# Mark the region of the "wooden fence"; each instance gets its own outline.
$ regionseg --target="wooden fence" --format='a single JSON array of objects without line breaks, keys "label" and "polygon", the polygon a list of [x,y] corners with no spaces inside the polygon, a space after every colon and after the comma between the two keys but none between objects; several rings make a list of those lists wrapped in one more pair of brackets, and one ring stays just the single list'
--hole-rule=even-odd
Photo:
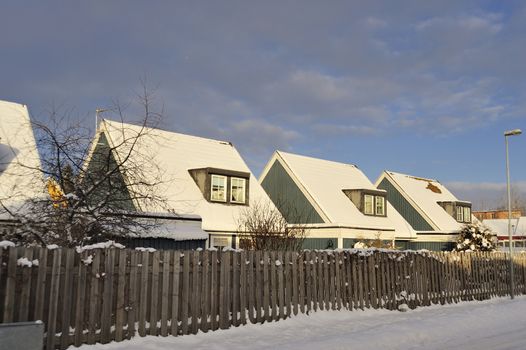
[{"label": "wooden fence", "polygon": [[[256,251],[227,252],[207,251],[137,251],[125,249],[98,249],[78,253],[72,249],[16,248],[0,249],[0,322],[42,320],[46,326],[46,348],[51,349],[98,342],[122,341],[136,335],[180,335],[211,331],[245,324],[277,321],[297,314],[323,310],[378,308],[397,309],[400,304],[406,304],[411,308],[433,304],[453,303],[463,300],[481,300],[509,294],[508,263],[506,253],[464,253],[341,251],[268,252]],[[515,256],[516,294],[526,293],[526,255]]]}]

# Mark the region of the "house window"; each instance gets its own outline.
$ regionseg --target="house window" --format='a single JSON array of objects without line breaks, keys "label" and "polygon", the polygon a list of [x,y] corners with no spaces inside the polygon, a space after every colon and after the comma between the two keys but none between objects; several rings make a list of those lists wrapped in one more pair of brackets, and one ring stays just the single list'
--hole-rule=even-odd
[{"label": "house window", "polygon": [[212,237],[212,246],[218,248],[228,247],[230,246],[229,239],[226,237]]},{"label": "house window", "polygon": [[458,222],[463,222],[464,220],[464,213],[463,208],[459,206],[458,208],[457,206],[456,216],[457,216],[456,218]]},{"label": "house window", "polygon": [[246,180],[242,178],[231,177],[231,196],[230,201],[233,203],[245,203],[245,194]]},{"label": "house window", "polygon": [[381,196],[375,196],[376,206],[376,215],[380,216],[384,216],[385,214],[385,198]]},{"label": "house window", "polygon": [[364,197],[364,214],[370,215],[374,215],[373,204],[374,200],[374,196],[372,195],[365,194]]},{"label": "house window", "polygon": [[463,207],[463,210],[464,222],[468,222],[467,223],[471,222],[471,211],[470,207]]},{"label": "house window", "polygon": [[227,178],[226,176],[218,175],[211,175],[211,200],[214,201],[226,202],[226,188]]}]

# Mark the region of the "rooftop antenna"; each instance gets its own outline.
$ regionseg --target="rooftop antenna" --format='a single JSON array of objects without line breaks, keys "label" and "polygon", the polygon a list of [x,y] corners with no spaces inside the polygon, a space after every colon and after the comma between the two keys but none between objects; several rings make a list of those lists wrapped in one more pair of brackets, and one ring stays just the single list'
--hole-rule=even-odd
[{"label": "rooftop antenna", "polygon": [[96,109],[95,124],[95,135],[97,132],[98,128],[99,114],[105,112],[109,110],[107,109],[103,109],[100,108]]}]

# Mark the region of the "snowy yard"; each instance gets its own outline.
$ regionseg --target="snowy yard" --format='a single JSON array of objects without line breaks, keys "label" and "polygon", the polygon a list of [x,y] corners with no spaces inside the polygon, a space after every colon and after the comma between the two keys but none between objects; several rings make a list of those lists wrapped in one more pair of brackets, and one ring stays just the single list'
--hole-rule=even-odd
[{"label": "snowy yard", "polygon": [[130,341],[101,345],[81,346],[82,350],[111,350],[122,349],[128,350],[201,349],[205,350],[220,349],[325,349],[329,348],[340,349],[526,349],[526,297],[519,297],[512,301],[505,298],[479,302],[467,302],[454,305],[428,307],[406,312],[382,310],[317,312],[310,315],[301,315],[287,320],[260,325],[251,325],[219,331],[179,337],[137,337]]}]

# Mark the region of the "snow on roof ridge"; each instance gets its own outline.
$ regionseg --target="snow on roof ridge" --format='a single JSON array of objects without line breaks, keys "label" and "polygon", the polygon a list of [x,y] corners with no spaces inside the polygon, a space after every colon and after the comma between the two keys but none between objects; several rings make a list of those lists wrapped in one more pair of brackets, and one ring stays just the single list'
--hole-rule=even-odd
[{"label": "snow on roof ridge", "polygon": [[389,170],[385,170],[385,172],[391,175],[397,175],[404,176],[408,178],[423,181],[428,181],[435,182],[441,184],[439,183],[441,182],[436,179],[426,178],[403,173],[391,171]]},{"label": "snow on roof ridge", "polygon": [[277,150],[276,151],[277,153],[281,155],[286,155],[299,157],[312,160],[314,161],[323,162],[327,162],[336,164],[350,166],[359,169],[357,165],[351,163],[347,163],[339,161],[331,160],[320,158],[309,156],[293,153]]},{"label": "snow on roof ridge", "polygon": [[[218,143],[234,147],[233,143],[229,141],[221,140],[194,135],[168,130],[162,129],[158,127],[146,126],[144,127],[151,130],[158,131],[164,133],[172,134],[184,137],[197,139],[205,141],[210,142]],[[111,125],[119,124],[123,126],[127,126],[136,127],[140,128],[142,125],[112,120],[106,119],[102,119],[102,121]]]},{"label": "snow on roof ridge", "polygon": [[0,99],[0,103],[2,104],[11,105],[16,105],[23,108],[27,108],[27,105],[22,103],[14,102]]}]

